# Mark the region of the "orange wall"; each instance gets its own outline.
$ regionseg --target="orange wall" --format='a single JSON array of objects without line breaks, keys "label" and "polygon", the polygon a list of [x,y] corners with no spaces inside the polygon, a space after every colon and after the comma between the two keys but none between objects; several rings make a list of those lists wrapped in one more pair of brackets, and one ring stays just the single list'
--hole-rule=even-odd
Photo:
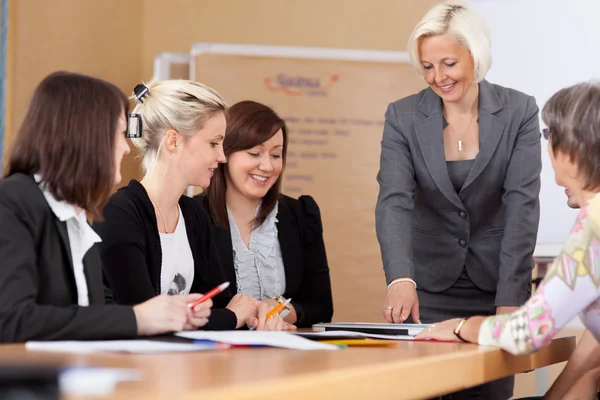
[{"label": "orange wall", "polygon": [[152,73],[152,59],[156,53],[165,51],[174,52],[188,52],[194,42],[219,42],[249,44],[261,44],[387,50],[405,50],[407,40],[413,27],[429,8],[440,0],[376,0],[372,1],[324,0],[285,1],[279,0],[233,0],[211,1],[183,0],[145,0],[142,70],[144,77],[150,77]]},{"label": "orange wall", "polygon": [[[436,0],[378,0],[367,3],[342,0],[305,0],[301,2],[274,0],[243,0],[203,1],[195,0],[99,0],[10,1],[6,131],[5,148],[9,147],[10,140],[20,123],[33,89],[44,76],[53,71],[63,69],[95,75],[115,83],[128,94],[137,83],[152,76],[154,55],[162,51],[187,52],[194,42],[219,42],[393,50],[404,50],[406,41],[414,24]],[[140,175],[139,162],[130,154],[123,163],[123,182]]]},{"label": "orange wall", "polygon": [[[143,4],[143,0],[116,0],[88,1],[74,0],[24,1],[10,0],[8,61],[7,122],[5,144],[9,146],[10,140],[19,126],[34,88],[45,75],[57,70],[67,70],[89,74],[111,81],[128,93],[140,79],[141,51],[141,43],[142,35],[140,17]],[[137,163],[130,158],[123,163],[129,176],[137,171]]]}]

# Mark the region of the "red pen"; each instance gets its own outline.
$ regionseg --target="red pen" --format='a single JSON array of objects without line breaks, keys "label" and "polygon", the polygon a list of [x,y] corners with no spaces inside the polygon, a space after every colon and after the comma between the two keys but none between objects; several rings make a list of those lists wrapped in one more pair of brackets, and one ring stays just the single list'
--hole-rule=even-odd
[{"label": "red pen", "polygon": [[229,287],[230,283],[231,282],[225,282],[212,289],[203,295],[198,299],[192,303],[189,303],[188,306],[192,309],[201,303],[209,299],[210,299],[220,293],[228,287]]}]

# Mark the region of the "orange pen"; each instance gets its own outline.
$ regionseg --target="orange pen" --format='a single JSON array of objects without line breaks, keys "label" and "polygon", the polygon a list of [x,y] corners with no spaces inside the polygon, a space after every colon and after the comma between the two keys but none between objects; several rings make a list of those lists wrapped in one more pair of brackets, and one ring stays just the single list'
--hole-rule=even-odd
[{"label": "orange pen", "polygon": [[270,319],[271,318],[289,304],[291,300],[291,298],[287,300],[286,301],[286,302],[278,304],[277,306],[266,315],[266,320]]}]

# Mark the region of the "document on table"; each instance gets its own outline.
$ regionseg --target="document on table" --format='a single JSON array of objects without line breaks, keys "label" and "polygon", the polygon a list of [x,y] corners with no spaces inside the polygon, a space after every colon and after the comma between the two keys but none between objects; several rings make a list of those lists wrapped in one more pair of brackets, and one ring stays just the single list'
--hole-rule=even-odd
[{"label": "document on table", "polygon": [[310,339],[317,340],[354,339],[364,338],[377,339],[390,340],[395,341],[407,340],[411,341],[414,340],[414,336],[406,335],[393,335],[375,334],[340,330],[338,331],[330,331],[308,332],[295,332],[292,334]]},{"label": "document on table", "polygon": [[218,342],[227,343],[233,345],[268,346],[292,349],[305,350],[337,350],[338,346],[316,342],[287,332],[261,331],[185,331],[174,334],[177,336],[190,339],[199,340],[210,340]]},{"label": "document on table", "polygon": [[202,343],[176,343],[160,341],[144,340],[109,340],[107,341],[50,341],[46,342],[36,341],[32,341],[26,342],[25,346],[27,350],[38,351],[47,351],[77,353],[116,352],[139,353],[145,354],[160,353],[183,352],[190,352],[221,349],[230,347],[219,343],[208,342]]},{"label": "document on table", "polygon": [[65,368],[60,372],[59,379],[59,384],[60,390],[70,395],[77,396],[110,396],[115,390],[118,383],[130,381],[138,381],[142,379],[142,373],[134,369],[111,368],[103,367],[82,367],[74,366]]},{"label": "document on table", "polygon": [[369,334],[382,335],[415,336],[430,325],[426,324],[410,324],[406,323],[400,324],[363,322],[333,322],[331,323],[319,323],[313,325],[313,330],[318,331],[349,331]]}]

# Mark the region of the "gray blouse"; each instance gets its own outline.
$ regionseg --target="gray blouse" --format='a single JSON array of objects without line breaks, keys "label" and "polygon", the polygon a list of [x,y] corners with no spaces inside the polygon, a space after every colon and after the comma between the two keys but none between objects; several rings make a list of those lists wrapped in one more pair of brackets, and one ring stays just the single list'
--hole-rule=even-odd
[{"label": "gray blouse", "polygon": [[277,220],[278,205],[277,203],[262,225],[252,230],[248,248],[244,243],[234,219],[228,209],[228,216],[232,242],[234,265],[238,293],[252,296],[259,300],[271,298],[284,294],[286,288],[284,267],[276,224]]}]

